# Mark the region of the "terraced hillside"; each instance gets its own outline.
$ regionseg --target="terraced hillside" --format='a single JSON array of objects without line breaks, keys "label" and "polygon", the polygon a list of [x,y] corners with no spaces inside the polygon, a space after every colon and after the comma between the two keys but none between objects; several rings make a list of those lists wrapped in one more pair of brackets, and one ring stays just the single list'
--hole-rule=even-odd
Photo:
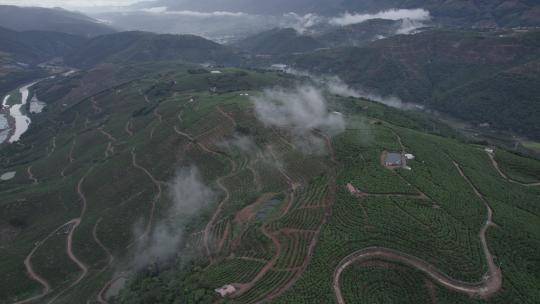
[{"label": "terraced hillside", "polygon": [[[356,303],[360,302],[469,303],[534,303],[539,295],[540,212],[539,161],[496,150],[494,155],[486,154],[484,147],[463,143],[453,131],[419,114],[402,112],[364,100],[320,94],[326,104],[321,115],[347,123],[339,132],[329,132],[323,127],[312,127],[302,134],[269,122],[256,105],[273,91],[260,92],[266,87],[295,87],[297,81],[289,75],[263,71],[224,69],[214,74],[196,67],[165,63],[119,67],[105,66],[57,79],[44,80],[31,89],[48,104],[45,112],[32,117],[32,125],[20,142],[0,148],[0,172],[16,172],[15,178],[0,182],[0,270],[0,303]],[[380,164],[383,151],[410,152],[417,157],[406,164],[412,169],[389,169]],[[235,291],[222,299],[214,290],[227,285]],[[273,96],[289,96],[278,90]],[[127,281],[120,293],[115,290]]]}]

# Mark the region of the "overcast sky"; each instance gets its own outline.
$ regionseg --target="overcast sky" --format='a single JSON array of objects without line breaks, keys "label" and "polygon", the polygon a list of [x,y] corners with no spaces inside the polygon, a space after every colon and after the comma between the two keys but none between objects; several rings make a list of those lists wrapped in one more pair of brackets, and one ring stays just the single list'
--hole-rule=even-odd
[{"label": "overcast sky", "polygon": [[[123,6],[132,4],[137,2],[141,2],[141,0],[0,0],[0,5],[7,5],[30,6],[55,7],[62,7],[66,8],[81,7],[106,6]],[[145,1],[150,1],[148,0],[142,0]]]}]

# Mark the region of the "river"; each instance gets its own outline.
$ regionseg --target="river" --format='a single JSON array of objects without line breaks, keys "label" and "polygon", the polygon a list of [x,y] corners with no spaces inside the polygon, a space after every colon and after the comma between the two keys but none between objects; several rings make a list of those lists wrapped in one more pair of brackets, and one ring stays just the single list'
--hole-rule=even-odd
[{"label": "river", "polygon": [[37,82],[32,83],[24,86],[19,89],[21,96],[21,103],[12,106],[9,110],[10,115],[15,119],[15,129],[13,134],[7,142],[12,143],[19,141],[21,136],[27,131],[31,122],[31,119],[23,113],[22,109],[28,101],[29,93],[29,88]]},{"label": "river", "polygon": [[7,102],[9,99],[11,95],[6,95],[3,100],[2,104],[2,108],[3,108],[7,107]]}]

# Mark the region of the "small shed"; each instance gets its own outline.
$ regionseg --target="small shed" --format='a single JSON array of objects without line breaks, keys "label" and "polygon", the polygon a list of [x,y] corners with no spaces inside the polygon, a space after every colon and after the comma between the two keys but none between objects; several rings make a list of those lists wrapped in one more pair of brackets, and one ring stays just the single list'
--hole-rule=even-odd
[{"label": "small shed", "polygon": [[355,187],[350,183],[349,182],[346,186],[347,189],[350,193],[354,195],[359,193],[358,189],[355,188],[357,187]]},{"label": "small shed", "polygon": [[414,160],[415,158],[415,156],[413,154],[407,153],[405,154],[404,155],[407,160]]},{"label": "small shed", "polygon": [[216,289],[215,288],[215,292],[219,294],[220,294],[221,297],[224,297],[231,294],[235,293],[237,289],[232,285],[226,285],[220,288]]}]

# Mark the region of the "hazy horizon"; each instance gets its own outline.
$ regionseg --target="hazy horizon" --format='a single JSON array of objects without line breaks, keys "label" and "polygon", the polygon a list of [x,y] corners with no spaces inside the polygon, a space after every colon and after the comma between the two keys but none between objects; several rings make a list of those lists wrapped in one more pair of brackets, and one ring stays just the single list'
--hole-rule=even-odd
[{"label": "hazy horizon", "polygon": [[155,0],[100,0],[96,1],[78,0],[0,0],[0,5],[13,5],[18,6],[41,7],[59,7],[67,9],[78,9],[96,7],[110,7],[127,6],[141,2],[150,2]]}]

